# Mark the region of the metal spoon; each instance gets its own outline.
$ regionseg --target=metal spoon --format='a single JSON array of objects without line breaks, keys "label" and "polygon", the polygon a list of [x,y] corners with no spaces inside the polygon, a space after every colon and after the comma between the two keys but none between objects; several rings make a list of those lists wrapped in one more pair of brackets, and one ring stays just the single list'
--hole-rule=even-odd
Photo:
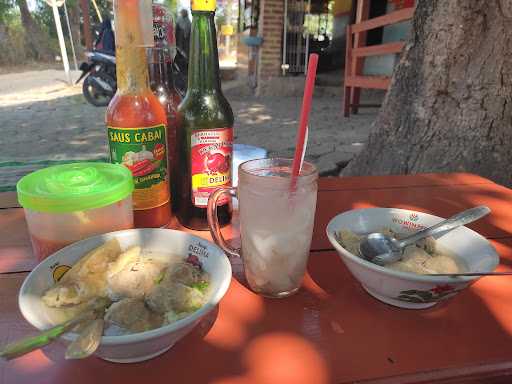
[{"label": "metal spoon", "polygon": [[19,357],[37,349],[44,347],[57,339],[58,337],[72,329],[83,322],[93,320],[103,313],[106,307],[111,304],[109,300],[99,299],[93,302],[91,306],[83,311],[75,317],[65,322],[40,333],[38,335],[25,338],[14,342],[0,348],[0,357],[6,360],[10,360]]},{"label": "metal spoon", "polygon": [[95,316],[94,311],[86,311],[80,315],[64,323],[58,325],[40,333],[35,336],[25,338],[7,345],[0,350],[0,357],[6,360],[10,360],[16,358],[47,345],[56,340],[61,335],[69,331],[77,325],[84,321],[90,320]]},{"label": "metal spoon", "polygon": [[101,341],[104,325],[104,321],[102,317],[88,322],[80,332],[77,338],[71,343],[68,346],[65,353],[65,359],[82,359],[91,356],[97,349]]},{"label": "metal spoon", "polygon": [[507,276],[512,275],[512,272],[467,272],[467,273],[441,274],[423,274],[420,276],[438,276],[449,277],[470,276]]},{"label": "metal spoon", "polygon": [[379,233],[372,233],[363,238],[359,246],[360,253],[366,259],[378,265],[385,265],[400,260],[402,256],[403,250],[406,246],[413,244],[422,239],[439,233],[448,231],[463,225],[476,221],[489,213],[490,209],[485,206],[479,206],[459,213],[431,227],[421,230],[402,240],[398,240],[390,236]]}]

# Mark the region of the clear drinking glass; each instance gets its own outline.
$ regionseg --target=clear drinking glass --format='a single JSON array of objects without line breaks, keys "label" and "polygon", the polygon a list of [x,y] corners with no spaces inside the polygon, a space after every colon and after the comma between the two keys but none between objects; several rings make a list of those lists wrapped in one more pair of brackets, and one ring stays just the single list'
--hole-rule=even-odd
[{"label": "clear drinking glass", "polygon": [[[228,255],[242,257],[247,281],[252,290],[267,297],[286,297],[296,292],[300,287],[306,268],[312,236],[316,206],[318,173],[314,165],[304,162],[301,173],[294,188],[291,187],[291,178],[292,160],[275,158],[252,160],[242,163],[239,167],[239,181],[238,188],[224,188],[216,190],[210,197],[208,204],[208,220],[213,239]],[[232,249],[222,237],[216,215],[216,201],[224,192],[238,198],[242,249]]]}]

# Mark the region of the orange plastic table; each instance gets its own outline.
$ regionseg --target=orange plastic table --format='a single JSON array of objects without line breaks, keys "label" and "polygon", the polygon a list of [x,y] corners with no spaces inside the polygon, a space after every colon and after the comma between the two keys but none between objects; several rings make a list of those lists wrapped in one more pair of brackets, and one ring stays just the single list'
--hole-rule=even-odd
[{"label": "orange plastic table", "polygon": [[[512,270],[512,191],[479,176],[467,174],[426,174],[421,175],[341,178],[324,178],[320,180],[315,230],[307,276],[299,293],[287,299],[267,299],[254,294],[244,284],[240,260],[233,260],[234,274],[230,288],[216,311],[168,352],[147,362],[125,365],[109,363],[93,357],[82,361],[64,361],[62,345],[55,344],[10,362],[0,362],[0,383],[71,383],[75,384],[99,382],[116,383],[212,383],[219,384],[264,383],[474,383],[512,383],[512,279],[505,277],[485,277],[450,301],[426,310],[407,310],[391,307],[368,296],[352,277],[326,239],[325,224],[337,213],[359,207],[380,206],[416,209],[446,217],[460,210],[484,203],[492,209],[492,215],[470,226],[491,240],[501,256],[500,270]],[[24,320],[17,307],[17,293],[26,274],[34,265],[22,210],[18,208],[13,193],[0,194],[0,319],[0,345],[35,332]],[[236,216],[233,225],[224,230],[228,238],[238,236]],[[198,233],[208,239],[208,232]]]}]

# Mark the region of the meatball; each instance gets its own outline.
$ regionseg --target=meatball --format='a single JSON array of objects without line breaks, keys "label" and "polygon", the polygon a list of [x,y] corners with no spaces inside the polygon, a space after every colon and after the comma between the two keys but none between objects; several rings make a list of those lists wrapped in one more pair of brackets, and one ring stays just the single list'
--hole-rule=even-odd
[{"label": "meatball", "polygon": [[107,327],[111,325],[115,326],[132,333],[137,332],[141,332],[160,327],[163,322],[163,317],[147,308],[143,300],[131,298],[127,298],[112,304],[107,310],[103,319],[107,322]]},{"label": "meatball", "polygon": [[180,262],[176,264],[169,267],[168,271],[165,275],[164,280],[168,280],[181,283],[190,286],[199,282],[206,279],[203,278],[203,274],[198,268],[191,264],[186,262]]},{"label": "meatball", "polygon": [[191,312],[196,310],[202,306],[204,302],[204,295],[198,290],[187,286],[178,282],[174,282],[169,279],[164,279],[161,283],[157,285],[153,291],[146,297],[146,302],[153,311],[163,314],[172,311],[177,313],[184,312]]},{"label": "meatball", "polygon": [[361,257],[359,249],[359,245],[363,237],[356,234],[349,230],[342,229],[337,235],[338,240],[340,243],[346,250],[354,255]]}]

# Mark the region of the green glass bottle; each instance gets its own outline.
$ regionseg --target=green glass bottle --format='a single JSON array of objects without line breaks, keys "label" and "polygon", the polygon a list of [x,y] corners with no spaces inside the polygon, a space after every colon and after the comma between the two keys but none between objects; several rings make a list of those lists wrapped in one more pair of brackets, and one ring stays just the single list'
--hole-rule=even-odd
[{"label": "green glass bottle", "polygon": [[[178,108],[176,185],[177,192],[175,197],[176,213],[181,224],[189,228],[200,230],[208,229],[206,210],[209,195],[217,188],[231,186],[231,165],[233,153],[233,129],[234,119],[232,109],[222,93],[220,84],[218,54],[214,20],[216,0],[194,0],[192,4],[192,21],[187,93]],[[229,223],[231,218],[230,198],[226,196],[219,202],[218,217],[220,225]]]}]

